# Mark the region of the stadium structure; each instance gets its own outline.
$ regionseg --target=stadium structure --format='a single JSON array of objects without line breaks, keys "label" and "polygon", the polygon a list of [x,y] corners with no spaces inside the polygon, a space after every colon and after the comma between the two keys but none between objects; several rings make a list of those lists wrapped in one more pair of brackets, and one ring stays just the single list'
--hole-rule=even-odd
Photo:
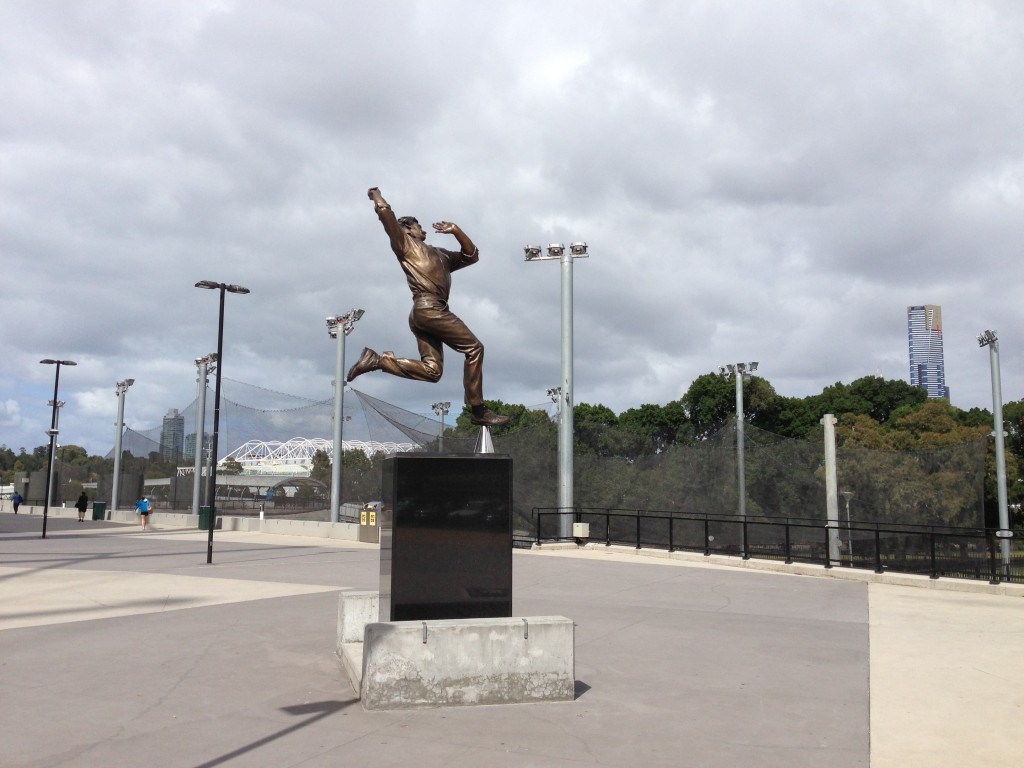
[{"label": "stadium structure", "polygon": [[[321,438],[306,438],[296,437],[284,442],[276,441],[250,440],[227,455],[219,464],[232,460],[239,463],[246,474],[261,474],[309,476],[316,451],[323,451],[333,463],[334,457],[333,441]],[[341,442],[343,451],[361,450],[368,456],[378,453],[392,454],[416,450],[419,446],[409,442],[402,443],[370,441],[345,441]]]}]

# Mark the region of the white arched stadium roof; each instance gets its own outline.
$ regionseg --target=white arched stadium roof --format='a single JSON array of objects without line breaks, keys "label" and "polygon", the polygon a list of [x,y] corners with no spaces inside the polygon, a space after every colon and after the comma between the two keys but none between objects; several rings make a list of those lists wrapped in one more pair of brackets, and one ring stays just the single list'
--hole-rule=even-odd
[{"label": "white arched stadium roof", "polygon": [[[228,459],[232,459],[251,471],[268,471],[271,467],[285,471],[291,471],[299,467],[307,468],[311,466],[314,454],[318,451],[324,451],[333,462],[334,455],[333,441],[320,438],[308,438],[297,437],[284,441],[273,441],[251,440],[238,447],[217,464],[222,464]],[[368,456],[381,452],[392,454],[416,450],[418,446],[412,443],[399,443],[355,440],[343,440],[342,445],[343,451],[352,450],[361,450]]]}]

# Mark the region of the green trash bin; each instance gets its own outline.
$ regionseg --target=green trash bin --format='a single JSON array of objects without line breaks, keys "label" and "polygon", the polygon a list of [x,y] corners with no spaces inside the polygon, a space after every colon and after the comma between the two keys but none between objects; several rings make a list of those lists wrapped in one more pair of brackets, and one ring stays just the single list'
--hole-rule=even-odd
[{"label": "green trash bin", "polygon": [[95,521],[99,520],[101,521],[106,519],[106,502],[94,502],[92,512],[92,520]]},{"label": "green trash bin", "polygon": [[211,508],[208,506],[200,506],[199,523],[199,530],[210,530],[211,526]]}]

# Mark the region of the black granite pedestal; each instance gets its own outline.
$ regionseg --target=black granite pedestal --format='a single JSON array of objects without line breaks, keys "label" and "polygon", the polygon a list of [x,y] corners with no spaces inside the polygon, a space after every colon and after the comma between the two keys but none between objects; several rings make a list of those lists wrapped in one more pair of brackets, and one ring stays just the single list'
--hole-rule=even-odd
[{"label": "black granite pedestal", "polygon": [[511,457],[493,454],[461,455],[401,454],[385,458],[383,470],[383,506],[380,513],[380,621],[394,621],[507,617],[512,616],[512,462]]}]

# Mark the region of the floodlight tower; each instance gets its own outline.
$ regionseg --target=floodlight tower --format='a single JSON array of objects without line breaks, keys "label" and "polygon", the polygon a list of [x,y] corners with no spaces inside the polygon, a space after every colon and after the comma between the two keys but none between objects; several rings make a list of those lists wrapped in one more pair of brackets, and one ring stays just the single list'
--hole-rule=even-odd
[{"label": "floodlight tower", "polygon": [[744,517],[746,513],[746,501],[744,455],[743,380],[749,380],[750,376],[758,368],[758,362],[744,363],[742,362],[719,367],[719,373],[726,381],[731,377],[735,379],[737,431],[737,443],[738,513],[740,517]]},{"label": "floodlight tower", "polygon": [[567,250],[562,243],[548,245],[546,255],[542,255],[540,246],[529,246],[524,247],[525,261],[558,260],[561,266],[561,383],[558,402],[559,410],[558,451],[559,457],[558,479],[559,489],[559,508],[562,513],[559,518],[559,538],[571,538],[574,519],[573,450],[573,294],[572,259],[588,257],[588,247],[586,242],[572,242]]},{"label": "floodlight tower", "polygon": [[997,489],[999,524],[999,530],[995,533],[1000,539],[1001,558],[1003,563],[1004,577],[1008,579],[1010,575],[1011,553],[1010,539],[1013,534],[1009,526],[1003,419],[998,337],[997,331],[985,330],[977,337],[979,346],[989,348],[991,373],[997,479]]},{"label": "floodlight tower", "polygon": [[196,439],[194,453],[194,480],[192,510],[192,515],[200,515],[201,493],[203,473],[203,455],[206,447],[205,434],[205,421],[206,399],[209,374],[216,371],[217,361],[217,353],[211,353],[194,361],[197,367],[197,390]]},{"label": "floodlight tower", "polygon": [[119,501],[121,456],[122,452],[122,441],[124,426],[124,418],[125,396],[128,389],[135,383],[134,379],[129,378],[117,382],[115,392],[118,399],[117,425],[117,432],[116,436],[111,497],[111,513],[117,510]]},{"label": "floodlight tower", "polygon": [[439,452],[444,452],[444,440],[445,416],[450,412],[451,404],[449,401],[433,403],[432,408],[435,413],[440,418],[439,435]]},{"label": "floodlight tower", "polygon": [[339,521],[339,512],[342,501],[341,492],[343,450],[342,433],[344,388],[345,384],[344,373],[345,337],[353,331],[355,323],[364,315],[364,309],[353,309],[342,315],[326,317],[326,323],[330,337],[337,340],[333,437],[333,452],[330,520],[333,524]]}]

